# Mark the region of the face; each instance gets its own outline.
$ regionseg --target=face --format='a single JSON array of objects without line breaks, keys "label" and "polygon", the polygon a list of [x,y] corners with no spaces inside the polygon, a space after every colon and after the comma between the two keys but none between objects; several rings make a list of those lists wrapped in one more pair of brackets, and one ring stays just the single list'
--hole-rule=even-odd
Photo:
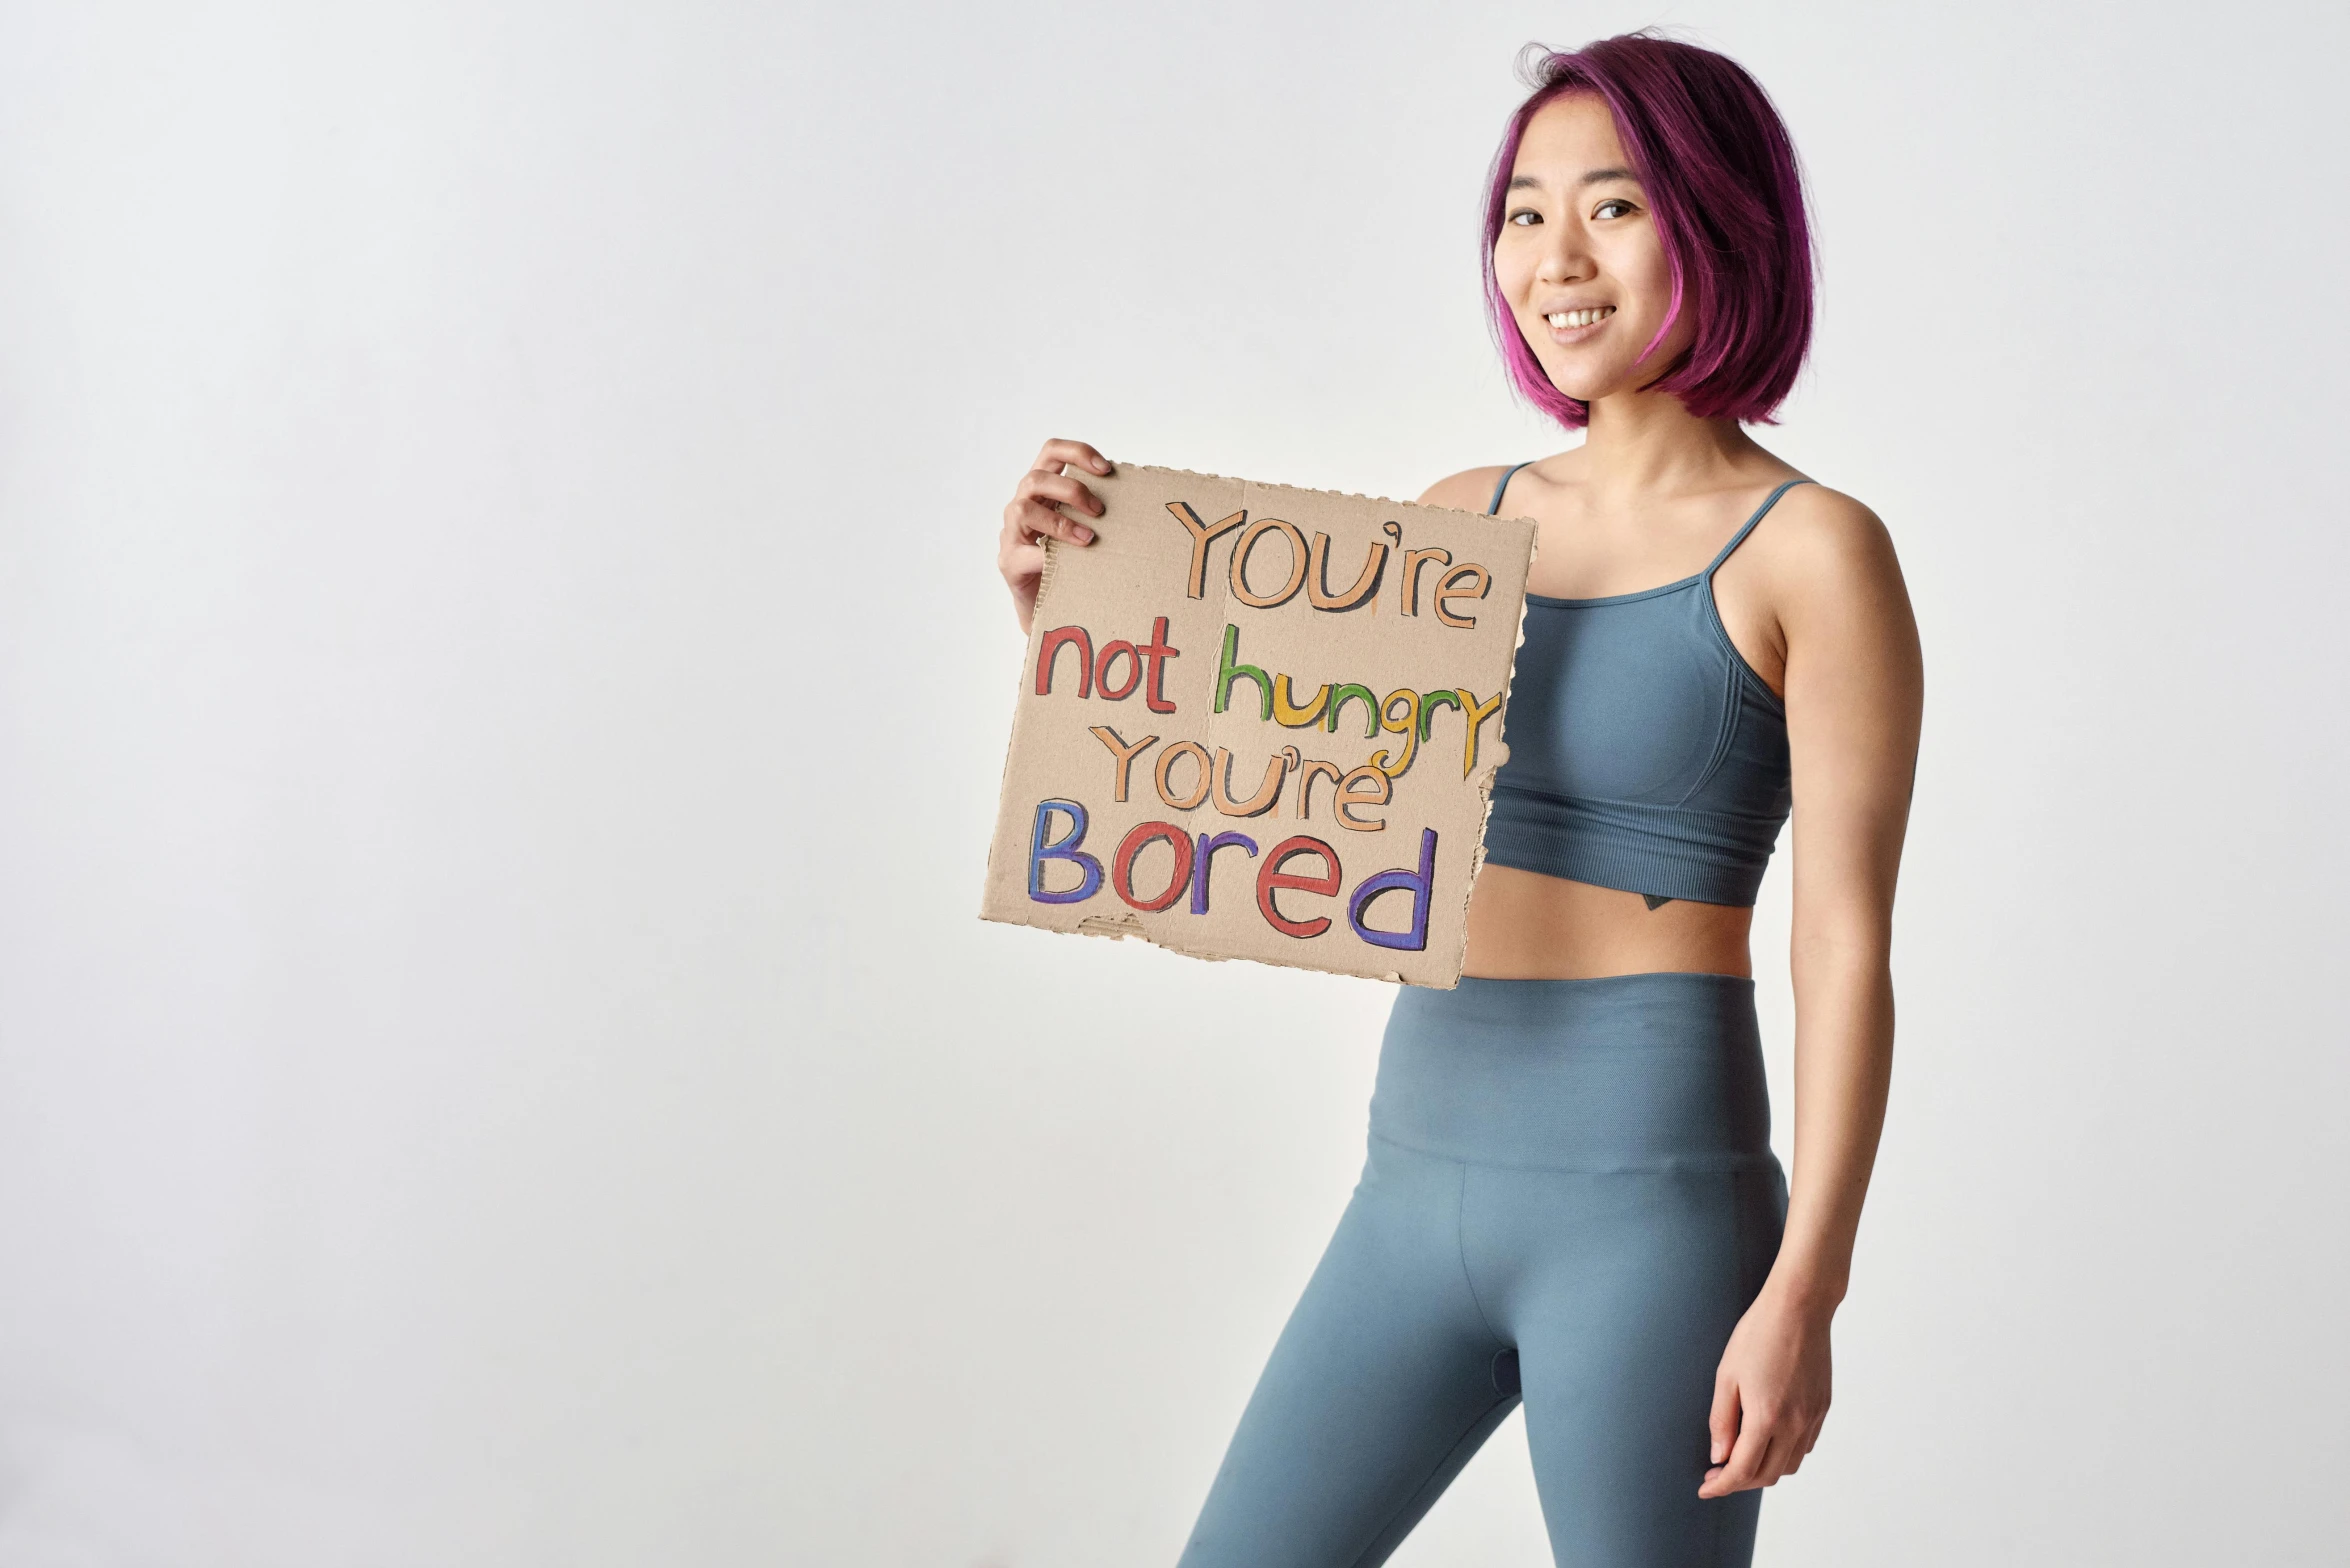
[{"label": "face", "polygon": [[1671,299],[1671,273],[1645,194],[1619,139],[1611,112],[1596,94],[1578,91],[1546,103],[1528,122],[1516,156],[1494,257],[1496,279],[1524,337],[1556,388],[1586,403],[1647,385],[1695,339],[1694,314],[1687,299],[1673,329],[1653,353],[1642,354],[1666,319]]}]

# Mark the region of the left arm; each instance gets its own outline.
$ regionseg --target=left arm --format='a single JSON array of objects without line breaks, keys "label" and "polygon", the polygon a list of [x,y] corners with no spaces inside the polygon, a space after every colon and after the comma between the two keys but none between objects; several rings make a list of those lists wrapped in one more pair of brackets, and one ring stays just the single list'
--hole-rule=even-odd
[{"label": "left arm", "polygon": [[1831,1399],[1830,1320],[1846,1289],[1860,1216],[1886,1112],[1894,1028],[1890,959],[1891,913],[1914,773],[1923,695],[1922,662],[1914,620],[1889,537],[1876,516],[1832,491],[1805,508],[1803,525],[1788,532],[1771,574],[1785,659],[1784,685],[1794,798],[1792,974],[1796,1005],[1794,1156],[1786,1229],[1772,1272],[1732,1335],[1717,1373],[1710,1468],[1699,1495],[1721,1497],[1793,1473],[1816,1441]]}]

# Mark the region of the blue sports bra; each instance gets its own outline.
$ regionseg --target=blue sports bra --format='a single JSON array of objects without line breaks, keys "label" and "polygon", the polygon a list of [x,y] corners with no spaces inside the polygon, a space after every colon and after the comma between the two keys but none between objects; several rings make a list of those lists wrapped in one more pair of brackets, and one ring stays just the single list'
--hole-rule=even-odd
[{"label": "blue sports bra", "polygon": [[[1789,753],[1783,705],[1734,648],[1712,596],[1712,576],[1798,478],[1777,487],[1700,574],[1654,589],[1593,599],[1561,599],[1530,593],[1505,725],[1510,757],[1496,773],[1484,855],[1492,863],[1668,900],[1752,906],[1791,801]],[[1496,487],[1488,515],[1497,515],[1514,467]]]}]

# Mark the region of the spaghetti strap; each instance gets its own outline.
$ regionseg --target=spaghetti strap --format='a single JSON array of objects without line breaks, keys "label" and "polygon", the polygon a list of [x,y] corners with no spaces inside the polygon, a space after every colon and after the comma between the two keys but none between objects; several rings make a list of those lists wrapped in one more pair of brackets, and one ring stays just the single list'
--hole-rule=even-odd
[{"label": "spaghetti strap", "polygon": [[1529,465],[1532,459],[1512,467],[1505,473],[1495,487],[1486,515],[1497,515],[1508,484],[1517,472]]},{"label": "spaghetti strap", "polygon": [[1795,486],[1814,481],[1801,477],[1784,482],[1772,491],[1699,576],[1710,578],[1787,491]]}]

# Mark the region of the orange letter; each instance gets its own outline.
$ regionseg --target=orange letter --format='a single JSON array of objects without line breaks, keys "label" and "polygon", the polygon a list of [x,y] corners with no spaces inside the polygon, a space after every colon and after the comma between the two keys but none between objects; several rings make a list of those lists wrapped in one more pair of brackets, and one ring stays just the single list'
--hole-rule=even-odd
[{"label": "orange letter", "polygon": [[1159,739],[1154,735],[1146,736],[1130,745],[1124,742],[1114,729],[1106,726],[1093,726],[1090,731],[1109,749],[1116,760],[1115,767],[1114,800],[1120,803],[1127,802],[1131,761],[1145,749]]},{"label": "orange letter", "polygon": [[1364,822],[1355,820],[1351,812],[1359,806],[1385,806],[1391,798],[1391,780],[1379,768],[1366,764],[1347,773],[1338,786],[1336,814],[1339,825],[1355,831],[1382,831],[1386,825],[1384,821]]},{"label": "orange letter", "polygon": [[[1276,518],[1260,518],[1246,528],[1235,545],[1229,573],[1233,595],[1249,607],[1265,608],[1277,606],[1294,596],[1306,578],[1309,551],[1303,535],[1293,524]],[[1271,596],[1257,596],[1248,587],[1245,575],[1247,561],[1254,546],[1268,530],[1281,531],[1293,551],[1292,570],[1282,589]]]},{"label": "orange letter", "polygon": [[1204,598],[1204,582],[1208,546],[1213,539],[1241,524],[1246,518],[1245,510],[1233,514],[1213,525],[1204,524],[1187,502],[1167,502],[1167,508],[1186,529],[1192,537],[1192,551],[1187,591],[1190,598]]},{"label": "orange letter", "polygon": [[1269,812],[1275,807],[1286,772],[1285,758],[1277,751],[1269,760],[1259,792],[1246,802],[1235,802],[1232,797],[1230,779],[1232,754],[1220,746],[1216,752],[1216,767],[1213,786],[1213,801],[1218,812],[1231,817],[1248,818]]},{"label": "orange letter", "polygon": [[1441,547],[1423,549],[1407,549],[1404,553],[1401,589],[1402,613],[1407,616],[1417,615],[1417,580],[1419,569],[1424,562],[1433,560],[1442,565],[1450,565],[1449,551]]},{"label": "orange letter", "polygon": [[[1458,616],[1447,609],[1447,600],[1458,597],[1484,598],[1489,590],[1491,578],[1485,568],[1474,563],[1465,563],[1448,570],[1440,579],[1434,597],[1434,608],[1437,618],[1446,625],[1461,628],[1474,628],[1475,616]],[[1464,582],[1473,576],[1476,584],[1473,595],[1468,588],[1453,586],[1459,582]]]},{"label": "orange letter", "polygon": [[[1210,786],[1210,760],[1205,750],[1196,742],[1182,741],[1165,749],[1155,769],[1155,785],[1162,799],[1170,808],[1187,811],[1196,808],[1207,796]],[[1179,758],[1188,755],[1197,762],[1200,772],[1196,787],[1187,797],[1179,797],[1172,792],[1169,782],[1172,764]]]},{"label": "orange letter", "polygon": [[1309,601],[1314,609],[1335,612],[1351,611],[1374,597],[1380,584],[1390,548],[1384,543],[1374,543],[1370,548],[1364,569],[1351,587],[1336,595],[1329,592],[1327,556],[1331,541],[1327,534],[1315,533],[1311,545],[1307,586]]},{"label": "orange letter", "polygon": [[1300,786],[1296,794],[1296,816],[1301,820],[1310,818],[1310,804],[1311,786],[1318,777],[1328,777],[1335,784],[1342,779],[1343,770],[1336,765],[1325,761],[1308,761],[1303,764],[1299,772]]}]

